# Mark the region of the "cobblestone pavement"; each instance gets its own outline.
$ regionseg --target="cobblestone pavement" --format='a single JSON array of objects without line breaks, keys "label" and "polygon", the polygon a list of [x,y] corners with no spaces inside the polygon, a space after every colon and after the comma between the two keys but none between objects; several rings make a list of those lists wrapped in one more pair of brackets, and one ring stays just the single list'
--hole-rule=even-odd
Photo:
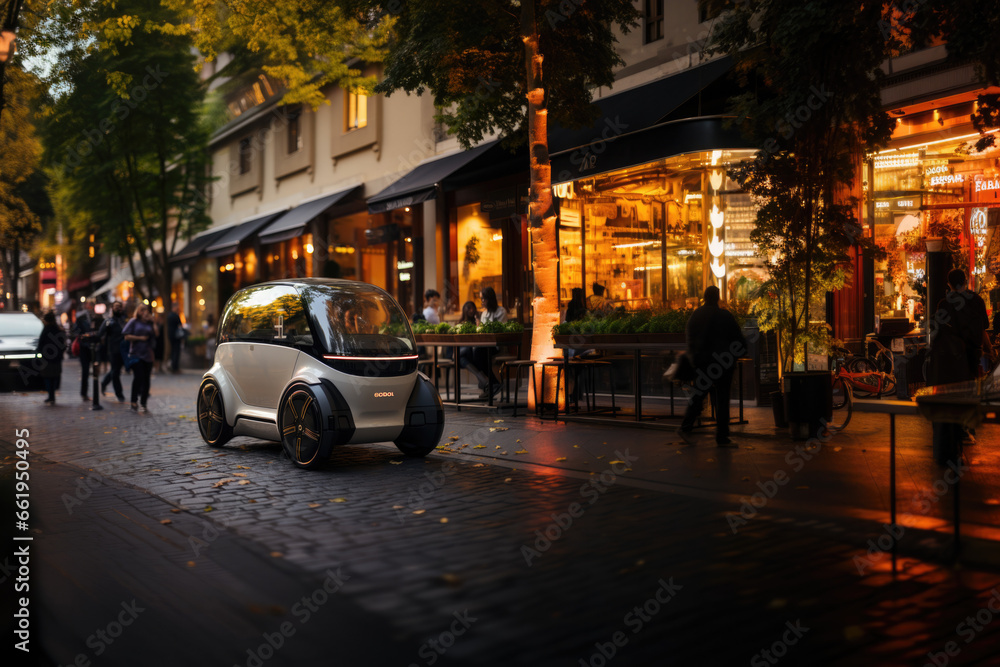
[{"label": "cobblestone pavement", "polygon": [[[808,449],[775,434],[762,412],[751,413],[751,425],[735,435],[742,448],[682,447],[671,432],[546,422],[474,411],[448,412],[447,443],[424,460],[406,459],[391,444],[341,448],[320,471],[296,471],[274,444],[239,437],[219,451],[206,447],[198,437],[193,405],[198,378],[193,374],[154,377],[149,414],[135,414],[113,400],[97,413],[64,390],[55,409],[41,406],[42,394],[0,395],[3,493],[11,495],[13,427],[30,429],[34,537],[33,588],[44,664],[70,664],[81,655],[97,664],[154,665],[417,664],[636,665],[669,664],[993,664],[1000,644],[999,568],[989,563],[996,516],[994,426],[983,428],[961,485],[979,565],[943,566],[951,495],[933,491],[942,474],[929,463],[923,423],[900,419],[900,509],[910,513],[903,521],[901,574],[893,581],[885,548],[887,451],[878,415],[857,415],[848,432]],[[143,610],[113,644],[92,636],[115,621],[133,598]],[[303,621],[303,595],[319,608]],[[63,386],[75,387],[72,365],[68,363]],[[321,606],[310,595],[332,589]]]}]

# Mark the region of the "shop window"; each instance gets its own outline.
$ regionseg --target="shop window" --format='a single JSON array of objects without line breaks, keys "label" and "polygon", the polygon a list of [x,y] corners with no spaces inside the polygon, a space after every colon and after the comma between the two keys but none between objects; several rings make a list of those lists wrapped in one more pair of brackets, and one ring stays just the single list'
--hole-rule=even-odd
[{"label": "shop window", "polygon": [[510,310],[513,304],[503,303],[504,293],[503,269],[504,265],[503,248],[503,232],[499,222],[492,222],[480,210],[479,203],[458,208],[457,249],[459,272],[458,288],[459,292],[459,308],[467,301],[473,301],[478,309],[482,309],[480,293],[483,288],[489,286],[493,288],[501,301],[501,305]]},{"label": "shop window", "polygon": [[351,131],[366,127],[368,123],[368,99],[365,95],[355,92],[349,92],[346,96],[346,102],[347,106],[345,116],[345,131]]},{"label": "shop window", "polygon": [[238,153],[239,167],[239,175],[249,174],[253,167],[252,141],[252,137],[245,137],[239,141]]},{"label": "shop window", "polygon": [[294,153],[302,149],[304,145],[301,124],[301,108],[296,108],[286,112],[286,118],[287,122],[286,135],[287,145],[286,149],[288,154]]},{"label": "shop window", "polygon": [[645,34],[645,38],[644,43],[648,44],[663,38],[664,8],[664,0],[645,0],[644,22]]}]

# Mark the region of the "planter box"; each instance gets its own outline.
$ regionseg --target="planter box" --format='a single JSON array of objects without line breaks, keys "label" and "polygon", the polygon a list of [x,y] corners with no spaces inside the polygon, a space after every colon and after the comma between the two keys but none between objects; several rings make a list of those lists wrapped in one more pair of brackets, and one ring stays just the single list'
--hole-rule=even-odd
[{"label": "planter box", "polygon": [[522,333],[504,333],[498,334],[477,333],[473,334],[417,334],[413,337],[418,345],[428,345],[444,343],[452,344],[465,342],[478,344],[491,343],[498,345],[517,345],[521,343]]}]

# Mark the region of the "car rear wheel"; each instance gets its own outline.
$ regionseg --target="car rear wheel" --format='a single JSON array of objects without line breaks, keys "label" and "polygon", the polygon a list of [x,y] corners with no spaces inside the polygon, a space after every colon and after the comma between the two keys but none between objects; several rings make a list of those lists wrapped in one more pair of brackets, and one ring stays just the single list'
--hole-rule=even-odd
[{"label": "car rear wheel", "polygon": [[322,392],[323,388],[302,384],[295,384],[287,390],[282,400],[279,415],[279,425],[283,448],[296,466],[308,469],[315,468],[325,459],[329,452],[330,430],[325,426],[326,414],[324,409],[328,404],[324,396],[319,396],[316,392]]},{"label": "car rear wheel", "polygon": [[197,404],[199,430],[206,443],[214,447],[221,447],[232,438],[233,432],[226,420],[225,411],[221,391],[217,383],[210,379],[203,382],[200,388]]}]

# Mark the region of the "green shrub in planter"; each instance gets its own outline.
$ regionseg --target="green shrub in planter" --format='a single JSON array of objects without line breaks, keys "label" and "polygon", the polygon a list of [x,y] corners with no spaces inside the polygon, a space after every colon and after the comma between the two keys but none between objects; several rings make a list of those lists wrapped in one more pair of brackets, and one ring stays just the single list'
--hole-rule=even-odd
[{"label": "green shrub in planter", "polygon": [[521,333],[524,331],[524,327],[522,323],[516,320],[512,320],[504,323],[504,329],[506,333]]},{"label": "green shrub in planter", "polygon": [[413,323],[411,327],[412,331],[415,335],[419,334],[423,334],[433,332],[435,326],[423,320]]},{"label": "green shrub in planter", "polygon": [[481,324],[477,329],[478,333],[494,334],[505,333],[505,327],[503,322],[491,321]]},{"label": "green shrub in planter", "polygon": [[434,332],[438,334],[446,334],[451,333],[451,325],[446,322],[441,322],[440,324],[434,325]]},{"label": "green shrub in planter", "polygon": [[466,321],[458,324],[456,326],[453,330],[453,333],[460,334],[472,334],[476,333],[476,327],[475,323]]}]

